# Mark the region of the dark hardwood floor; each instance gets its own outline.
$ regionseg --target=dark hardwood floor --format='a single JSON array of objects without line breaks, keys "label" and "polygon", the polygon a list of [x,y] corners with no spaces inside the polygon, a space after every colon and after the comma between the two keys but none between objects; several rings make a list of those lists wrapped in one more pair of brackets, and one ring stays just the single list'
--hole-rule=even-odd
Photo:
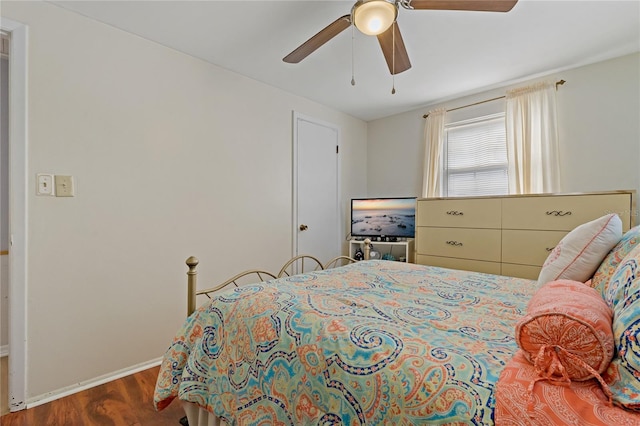
[{"label": "dark hardwood floor", "polygon": [[104,426],[108,425],[119,426],[123,425],[132,426],[179,426],[179,419],[185,415],[178,401],[173,401],[170,406],[159,412],[155,411],[153,404],[153,394],[159,367],[155,367],[45,404],[30,409],[4,415],[0,419],[0,425],[5,426]]}]

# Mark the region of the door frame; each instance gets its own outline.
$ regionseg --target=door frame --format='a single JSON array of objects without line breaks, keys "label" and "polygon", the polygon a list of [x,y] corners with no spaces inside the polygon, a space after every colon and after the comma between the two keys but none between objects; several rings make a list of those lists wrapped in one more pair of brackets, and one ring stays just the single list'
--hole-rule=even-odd
[{"label": "door frame", "polygon": [[[336,132],[336,144],[338,151],[336,158],[336,199],[337,235],[339,239],[342,234],[342,227],[343,219],[341,207],[341,182],[340,178],[341,172],[340,148],[341,136],[340,128],[334,124],[324,121],[292,111],[293,161],[292,178],[292,256],[298,255],[298,240],[297,236],[299,224],[298,219],[298,155],[299,151],[298,128],[298,123],[304,121],[329,128]],[[342,253],[342,245],[340,240],[336,243]]]},{"label": "door frame", "polygon": [[26,408],[27,390],[27,368],[26,364],[27,354],[27,282],[28,277],[27,258],[27,246],[28,180],[28,97],[28,58],[27,54],[28,38],[28,27],[24,24],[2,17],[0,21],[0,28],[4,31],[10,33],[9,74],[9,233],[9,281],[8,286],[9,298],[9,407],[11,412],[18,411]]}]

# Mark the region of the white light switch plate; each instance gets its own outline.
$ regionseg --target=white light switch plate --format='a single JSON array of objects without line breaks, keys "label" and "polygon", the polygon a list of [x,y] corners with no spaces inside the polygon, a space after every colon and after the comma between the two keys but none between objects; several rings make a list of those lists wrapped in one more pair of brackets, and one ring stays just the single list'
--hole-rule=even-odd
[{"label": "white light switch plate", "polygon": [[36,195],[41,196],[54,196],[54,176],[51,174],[45,174],[41,173],[37,175],[37,180]]},{"label": "white light switch plate", "polygon": [[72,176],[68,176],[56,175],[55,178],[55,193],[57,197],[74,197],[74,185]]}]

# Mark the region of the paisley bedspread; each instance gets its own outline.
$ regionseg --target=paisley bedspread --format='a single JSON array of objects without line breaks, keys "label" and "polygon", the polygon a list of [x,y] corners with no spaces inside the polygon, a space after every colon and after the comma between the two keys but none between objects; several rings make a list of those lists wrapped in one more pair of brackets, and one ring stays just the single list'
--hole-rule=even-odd
[{"label": "paisley bedspread", "polygon": [[196,403],[234,425],[356,425],[493,424],[494,388],[501,371],[516,351],[514,327],[536,289],[535,281],[387,261],[365,261],[338,268],[294,276],[222,292],[188,318],[164,356],[153,399],[157,409],[163,409],[175,398]]}]

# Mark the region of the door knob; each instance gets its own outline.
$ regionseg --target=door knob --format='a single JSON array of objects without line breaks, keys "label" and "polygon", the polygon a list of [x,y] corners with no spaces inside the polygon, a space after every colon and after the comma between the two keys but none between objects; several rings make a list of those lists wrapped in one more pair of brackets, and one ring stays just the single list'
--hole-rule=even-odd
[{"label": "door knob", "polygon": [[300,231],[304,231],[308,229],[308,226],[304,224],[301,224],[299,227]]}]

